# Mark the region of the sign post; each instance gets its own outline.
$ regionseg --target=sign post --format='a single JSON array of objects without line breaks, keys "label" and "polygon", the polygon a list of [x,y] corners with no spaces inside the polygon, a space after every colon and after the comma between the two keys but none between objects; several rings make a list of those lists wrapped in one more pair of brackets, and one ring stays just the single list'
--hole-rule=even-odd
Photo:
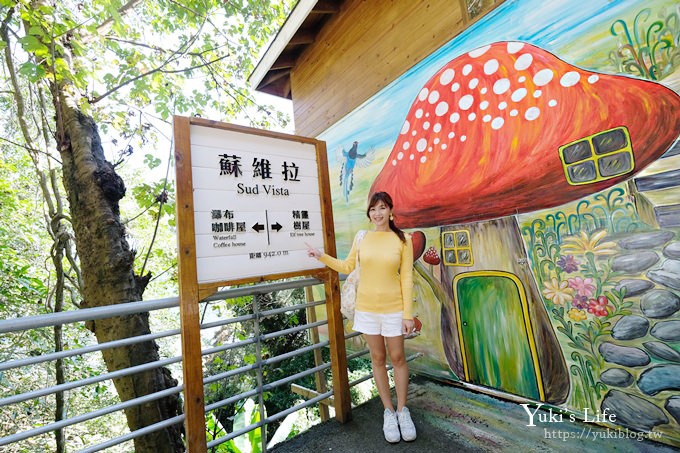
[{"label": "sign post", "polygon": [[190,453],[206,451],[203,379],[198,301],[223,286],[303,276],[313,276],[324,281],[335,394],[336,416],[342,423],[350,418],[350,407],[343,326],[340,312],[337,274],[307,256],[307,243],[336,255],[325,143],[314,139],[255,129],[198,118],[174,116],[179,259],[180,302],[187,444]]}]

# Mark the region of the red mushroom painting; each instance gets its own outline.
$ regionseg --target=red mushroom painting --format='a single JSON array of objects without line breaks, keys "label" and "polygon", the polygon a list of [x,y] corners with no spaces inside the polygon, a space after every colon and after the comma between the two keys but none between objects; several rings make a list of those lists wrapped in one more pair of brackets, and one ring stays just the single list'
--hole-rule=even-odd
[{"label": "red mushroom painting", "polygon": [[409,110],[397,141],[369,192],[386,191],[392,195],[401,227],[409,228],[433,226],[495,218],[557,206],[604,189],[629,178],[662,155],[680,134],[680,97],[673,91],[657,83],[620,76],[601,74],[574,67],[546,51],[529,44],[517,42],[497,42],[462,55],[441,68],[422,88]]},{"label": "red mushroom painting", "polygon": [[[680,134],[680,96],[660,84],[632,78],[598,73],[578,68],[535,46],[519,42],[498,42],[471,51],[447,63],[422,87],[407,114],[396,143],[368,194],[384,190],[392,195],[400,228],[442,227],[442,285],[453,305],[443,300],[441,326],[444,351],[452,371],[466,381],[549,402],[564,403],[569,391],[569,371],[530,268],[515,215],[558,206],[603,190],[629,178],[660,157]],[[422,259],[439,262],[441,257],[426,253]]]}]

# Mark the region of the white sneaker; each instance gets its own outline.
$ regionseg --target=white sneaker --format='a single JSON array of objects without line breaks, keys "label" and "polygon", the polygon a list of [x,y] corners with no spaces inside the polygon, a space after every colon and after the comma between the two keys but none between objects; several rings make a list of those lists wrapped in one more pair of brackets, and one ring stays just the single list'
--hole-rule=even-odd
[{"label": "white sneaker", "polygon": [[391,443],[395,443],[399,442],[401,438],[398,423],[396,414],[392,411],[388,409],[385,409],[384,414],[384,419],[383,428],[384,436],[387,441]]},{"label": "white sneaker", "polygon": [[396,413],[397,415],[400,431],[401,429],[401,436],[404,441],[412,441],[416,439],[416,429],[411,418],[410,413],[407,407],[403,407],[401,410]]}]

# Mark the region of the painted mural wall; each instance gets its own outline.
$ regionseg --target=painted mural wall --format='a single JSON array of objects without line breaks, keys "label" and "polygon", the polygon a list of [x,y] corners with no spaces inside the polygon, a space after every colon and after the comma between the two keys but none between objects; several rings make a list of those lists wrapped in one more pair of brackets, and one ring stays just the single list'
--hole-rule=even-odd
[{"label": "painted mural wall", "polygon": [[411,363],[411,370],[444,380],[466,382],[561,406],[579,414],[607,410],[616,414],[617,424],[635,431],[663,433],[665,442],[680,446],[680,144],[680,5],[674,0],[615,1],[593,0],[574,6],[572,1],[509,0],[321,135],[328,147],[339,256],[348,253],[354,232],[368,226],[364,207],[371,192],[385,190],[395,198],[395,222],[413,235],[415,263],[415,310],[424,327],[420,337],[407,341],[409,352],[422,352],[424,356]]}]

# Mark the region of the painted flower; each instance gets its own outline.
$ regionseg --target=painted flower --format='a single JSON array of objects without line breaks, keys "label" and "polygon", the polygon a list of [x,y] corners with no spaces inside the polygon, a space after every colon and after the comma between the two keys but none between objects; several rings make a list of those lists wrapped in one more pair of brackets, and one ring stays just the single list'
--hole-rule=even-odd
[{"label": "painted flower", "polygon": [[602,295],[595,299],[590,299],[588,303],[588,312],[600,317],[608,316],[610,307],[608,304],[608,297]]},{"label": "painted flower", "polygon": [[578,309],[587,309],[588,307],[588,297],[586,296],[582,296],[576,295],[572,300],[572,306]]},{"label": "painted flower", "polygon": [[578,265],[579,263],[575,261],[574,255],[566,255],[568,256],[561,255],[556,264],[564,271],[568,273],[574,272],[578,270]]},{"label": "painted flower", "polygon": [[583,296],[590,297],[593,295],[593,292],[596,288],[594,284],[592,278],[587,278],[583,279],[580,277],[568,278],[568,283],[569,287],[573,288],[579,296]]},{"label": "painted flower", "polygon": [[596,255],[611,255],[616,254],[616,244],[610,241],[601,243],[600,242],[607,234],[606,230],[600,230],[589,237],[585,231],[581,231],[578,236],[573,236],[567,237],[561,247],[561,251],[566,252],[570,252],[576,254],[584,254],[588,252],[591,252]]},{"label": "painted flower", "polygon": [[578,322],[586,319],[587,317],[585,310],[578,309],[574,308],[573,308],[568,311],[568,316],[573,320]]},{"label": "painted flower", "polygon": [[544,283],[543,295],[557,305],[564,305],[569,300],[573,298],[574,290],[568,286],[567,281],[559,281],[555,278],[552,278],[551,281]]}]

